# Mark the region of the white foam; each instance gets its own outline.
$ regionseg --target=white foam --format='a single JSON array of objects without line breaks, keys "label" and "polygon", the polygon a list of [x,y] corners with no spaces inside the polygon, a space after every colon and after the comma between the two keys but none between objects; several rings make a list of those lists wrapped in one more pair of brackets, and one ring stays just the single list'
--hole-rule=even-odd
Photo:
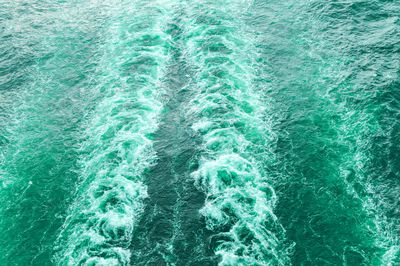
[{"label": "white foam", "polygon": [[[159,116],[163,107],[161,96],[163,92],[160,80],[167,57],[168,35],[163,32],[164,17],[169,12],[157,3],[147,3],[140,1],[134,4],[127,1],[114,10],[115,14],[110,14],[109,39],[104,48],[104,59],[100,65],[99,75],[102,79],[97,92],[101,99],[87,124],[86,140],[82,147],[82,181],[77,192],[78,198],[72,206],[57,243],[58,252],[55,257],[56,264],[75,265],[79,264],[92,265],[130,265],[130,255],[129,247],[135,227],[144,209],[144,200],[147,196],[147,187],[143,184],[144,172],[154,163],[156,156],[152,146],[152,135],[157,128]],[[129,28],[136,23],[148,24],[133,30]],[[145,40],[154,36],[155,42]]]},{"label": "white foam", "polygon": [[255,77],[252,67],[252,58],[247,51],[251,50],[251,44],[246,41],[246,36],[241,29],[240,10],[243,6],[240,0],[235,5],[237,9],[219,2],[199,1],[188,7],[188,17],[186,23],[188,55],[191,64],[197,66],[199,71],[193,78],[192,86],[195,95],[185,111],[188,118],[193,120],[192,127],[203,139],[203,150],[198,169],[192,175],[198,188],[204,191],[207,196],[205,204],[200,212],[206,219],[207,228],[215,233],[211,240],[215,253],[221,257],[220,265],[252,265],[285,264],[289,263],[289,251],[284,245],[284,231],[273,211],[277,199],[265,169],[267,161],[274,157],[269,151],[274,139],[269,123],[264,120],[266,108],[252,87],[252,81]]}]

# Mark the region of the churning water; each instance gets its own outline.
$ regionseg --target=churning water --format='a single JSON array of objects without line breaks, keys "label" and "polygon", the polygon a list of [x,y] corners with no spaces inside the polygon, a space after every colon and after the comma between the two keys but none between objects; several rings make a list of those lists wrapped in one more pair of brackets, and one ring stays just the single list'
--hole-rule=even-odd
[{"label": "churning water", "polygon": [[392,0],[299,0],[279,1],[257,0],[85,0],[20,0],[14,1],[0,0],[0,265],[400,265],[400,2]]}]

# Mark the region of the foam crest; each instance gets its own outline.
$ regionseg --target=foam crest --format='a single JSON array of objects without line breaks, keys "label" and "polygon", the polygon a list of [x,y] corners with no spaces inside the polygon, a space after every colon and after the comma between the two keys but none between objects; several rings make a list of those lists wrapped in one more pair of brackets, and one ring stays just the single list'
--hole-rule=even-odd
[{"label": "foam crest", "polygon": [[203,151],[198,170],[192,173],[197,187],[207,194],[206,202],[200,212],[206,219],[207,228],[213,232],[210,244],[215,253],[221,257],[220,265],[261,265],[278,264],[282,265],[290,263],[288,256],[290,252],[285,243],[284,231],[273,211],[277,199],[274,189],[269,185],[270,181],[266,169],[267,165],[272,162],[274,155],[269,151],[275,140],[270,123],[266,120],[265,105],[260,100],[251,83],[255,77],[252,67],[251,45],[241,28],[240,14],[246,7],[245,2],[239,1],[231,6],[221,1],[214,2],[200,1],[189,6],[186,34],[186,43],[191,64],[199,68],[193,80],[193,97],[186,111],[188,117],[192,119],[192,127],[203,139]]},{"label": "foam crest", "polygon": [[147,3],[140,1],[135,6],[130,3],[116,3],[115,12],[110,14],[109,39],[104,48],[104,56],[99,73],[101,80],[97,93],[100,100],[87,123],[86,140],[81,149],[82,181],[77,191],[78,197],[70,209],[70,213],[65,223],[56,247],[59,251],[55,258],[57,264],[68,265],[84,264],[89,265],[129,265],[131,255],[129,248],[135,227],[144,210],[144,201],[147,196],[147,187],[143,184],[145,171],[155,162],[156,156],[152,146],[152,136],[157,128],[157,124],[163,105],[161,101],[163,90],[160,80],[167,57],[168,36],[163,33],[164,17],[168,10],[160,7],[161,2]]}]

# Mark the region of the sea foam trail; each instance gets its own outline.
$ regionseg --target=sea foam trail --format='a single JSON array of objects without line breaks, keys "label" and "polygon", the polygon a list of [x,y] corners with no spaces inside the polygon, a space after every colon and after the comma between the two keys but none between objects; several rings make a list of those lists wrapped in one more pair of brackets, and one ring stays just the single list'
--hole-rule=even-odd
[{"label": "sea foam trail", "polygon": [[135,226],[144,209],[144,200],[147,196],[147,189],[143,182],[144,172],[154,163],[155,155],[152,146],[152,135],[157,127],[157,122],[163,106],[161,99],[163,89],[160,85],[160,80],[167,57],[168,40],[162,29],[168,7],[164,1],[138,1],[134,3],[127,1],[110,1],[108,40],[104,47],[105,53],[99,73],[100,83],[96,92],[101,99],[87,123],[86,140],[81,149],[82,183],[78,189],[78,198],[72,206],[56,247],[60,251],[54,259],[57,264],[64,265],[91,264],[102,265],[127,265],[131,262],[129,248]]},{"label": "sea foam trail", "polygon": [[221,259],[220,265],[284,265],[291,264],[288,257],[289,249],[284,244],[285,238],[283,229],[273,211],[277,200],[274,189],[270,185],[268,174],[266,168],[273,159],[273,153],[269,150],[275,139],[268,117],[264,111],[265,107],[254,90],[252,82],[255,77],[252,67],[251,42],[247,39],[242,27],[241,14],[248,5],[246,1],[198,1],[189,3],[186,26],[186,43],[190,60],[197,72],[192,81],[193,97],[187,108],[187,116],[193,120],[192,128],[203,138],[202,155],[198,168],[192,175],[198,188],[207,194],[206,202],[200,212],[206,220],[207,228],[213,232],[210,242],[212,248]]}]

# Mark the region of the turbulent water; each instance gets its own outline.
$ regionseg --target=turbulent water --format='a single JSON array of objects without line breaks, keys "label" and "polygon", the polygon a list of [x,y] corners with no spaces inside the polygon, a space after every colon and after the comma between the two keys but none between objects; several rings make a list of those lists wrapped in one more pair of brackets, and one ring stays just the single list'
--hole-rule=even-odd
[{"label": "turbulent water", "polygon": [[256,0],[136,0],[0,1],[0,265],[400,265],[400,1],[346,0],[342,1],[300,0],[278,1]]}]

